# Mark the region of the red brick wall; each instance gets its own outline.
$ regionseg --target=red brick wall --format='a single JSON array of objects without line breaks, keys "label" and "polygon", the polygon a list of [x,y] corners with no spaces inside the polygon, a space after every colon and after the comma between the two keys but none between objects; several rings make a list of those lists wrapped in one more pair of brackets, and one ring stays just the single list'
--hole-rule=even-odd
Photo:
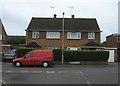
[{"label": "red brick wall", "polygon": [[[74,40],[70,39],[67,39],[67,33],[64,34],[64,38],[65,36],[64,41],[64,47],[79,47],[85,44],[90,41],[94,41],[95,42],[100,43],[100,34],[98,31],[95,36],[96,38],[92,40],[88,40],[88,36],[87,32],[83,32],[82,34],[81,32],[81,39],[77,40],[73,39]],[[61,47],[62,43],[62,39],[46,39],[46,32],[40,32],[40,36],[39,37],[41,38],[36,39],[32,39],[32,32],[28,32],[30,33],[27,33],[26,39],[27,37],[26,41],[27,39],[27,44],[33,40],[35,40],[40,46],[44,47],[48,46],[52,46]],[[62,35],[62,33],[60,33],[60,36],[63,36]],[[59,37],[61,38],[63,37],[61,37]]]},{"label": "red brick wall", "polygon": [[109,36],[107,37],[106,38],[106,47],[116,47],[117,48],[120,44],[120,43],[117,43],[117,36]]}]

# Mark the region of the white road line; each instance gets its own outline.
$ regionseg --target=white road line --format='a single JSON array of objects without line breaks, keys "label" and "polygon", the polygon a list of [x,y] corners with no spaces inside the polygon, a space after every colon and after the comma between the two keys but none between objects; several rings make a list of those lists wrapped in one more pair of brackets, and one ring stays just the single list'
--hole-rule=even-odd
[{"label": "white road line", "polygon": [[82,71],[80,71],[81,75],[83,76],[84,75]]},{"label": "white road line", "polygon": [[58,71],[58,73],[62,73],[62,71]]},{"label": "white road line", "polygon": [[0,74],[2,71],[3,70],[0,70]]},{"label": "white road line", "polygon": [[20,71],[23,73],[28,73],[28,71],[24,70]]},{"label": "white road line", "polygon": [[42,71],[34,71],[31,73],[42,73]]},{"label": "white road line", "polygon": [[13,71],[5,71],[5,73],[13,73]]},{"label": "white road line", "polygon": [[85,82],[89,85],[87,86],[91,86],[90,82],[88,81]]},{"label": "white road line", "polygon": [[46,73],[50,73],[54,74],[56,72],[54,71],[46,71]]}]

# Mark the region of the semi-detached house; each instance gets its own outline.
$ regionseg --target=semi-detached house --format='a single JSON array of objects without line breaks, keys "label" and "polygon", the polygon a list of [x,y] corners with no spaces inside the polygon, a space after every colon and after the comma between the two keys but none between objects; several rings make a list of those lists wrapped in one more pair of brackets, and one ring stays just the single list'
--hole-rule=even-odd
[{"label": "semi-detached house", "polygon": [[[94,18],[75,18],[73,14],[71,18],[64,18],[64,48],[69,49],[81,49],[83,47],[88,45],[88,47],[91,46],[96,47],[100,45],[101,33],[99,26],[96,19]],[[63,40],[62,36],[63,18],[57,18],[55,14],[53,18],[34,17],[33,16],[30,22],[26,31],[26,43],[28,44],[34,41],[35,42],[42,47],[47,48],[61,48],[62,46],[62,40]],[[93,44],[91,45],[89,45],[89,44]]]}]

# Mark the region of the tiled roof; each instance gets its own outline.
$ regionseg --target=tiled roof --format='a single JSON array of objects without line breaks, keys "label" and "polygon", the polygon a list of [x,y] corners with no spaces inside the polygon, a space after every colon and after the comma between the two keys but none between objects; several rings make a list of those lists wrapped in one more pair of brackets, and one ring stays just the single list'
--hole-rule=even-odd
[{"label": "tiled roof", "polygon": [[[65,31],[76,31],[87,32],[91,31],[92,32],[100,32],[100,30],[97,22],[95,18],[64,18],[65,24]],[[27,29],[29,31],[34,31],[32,30],[37,31],[62,31],[63,18],[41,18],[33,17]]]},{"label": "tiled roof", "polygon": [[82,46],[101,46],[101,44],[94,42],[89,42],[84,45]]}]

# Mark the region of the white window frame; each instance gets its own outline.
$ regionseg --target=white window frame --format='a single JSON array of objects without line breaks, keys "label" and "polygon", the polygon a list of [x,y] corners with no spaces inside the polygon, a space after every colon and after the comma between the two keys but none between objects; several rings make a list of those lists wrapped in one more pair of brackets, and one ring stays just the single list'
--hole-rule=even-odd
[{"label": "white window frame", "polygon": [[0,40],[2,40],[2,34],[0,34]]},{"label": "white window frame", "polygon": [[32,38],[39,38],[39,32],[37,31],[33,31],[32,34]]},{"label": "white window frame", "polygon": [[95,32],[88,32],[88,39],[95,39]]},{"label": "white window frame", "polygon": [[46,39],[60,39],[60,32],[46,32]]},{"label": "white window frame", "polygon": [[117,43],[120,43],[120,37],[117,37]]},{"label": "white window frame", "polygon": [[81,32],[67,32],[67,39],[81,39]]}]

